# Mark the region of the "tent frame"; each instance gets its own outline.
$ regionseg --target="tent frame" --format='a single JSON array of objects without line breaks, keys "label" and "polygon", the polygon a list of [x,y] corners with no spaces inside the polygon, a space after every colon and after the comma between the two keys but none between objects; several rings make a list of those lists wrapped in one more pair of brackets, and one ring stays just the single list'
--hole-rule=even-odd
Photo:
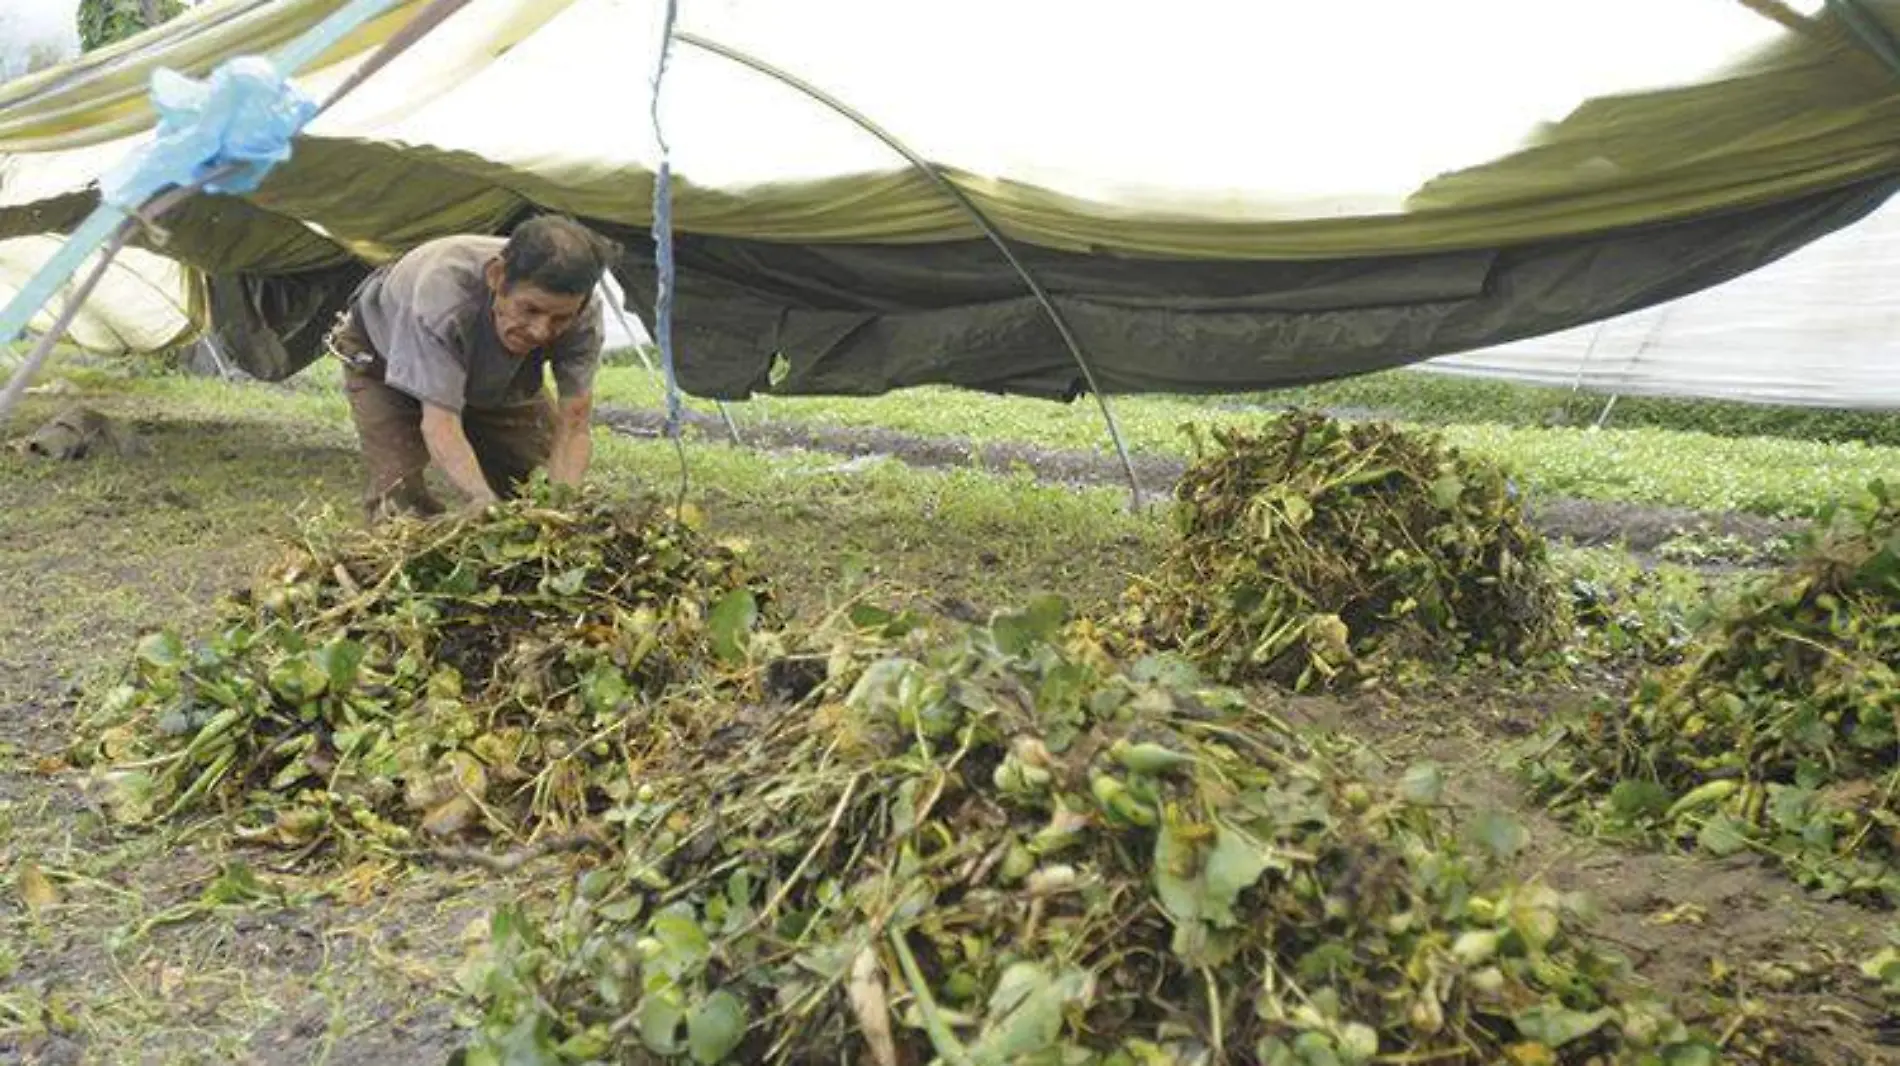
[{"label": "tent frame", "polygon": [[931,164],[896,136],[853,107],[804,79],[747,53],[686,31],[673,31],[674,39],[726,58],[791,87],[853,122],[894,150],[955,203],[999,251],[1049,317],[1082,374],[1090,392],[1098,404],[1130,488],[1131,510],[1140,511],[1143,505],[1142,488],[1110,401],[1100,386],[1079,339],[1043,284],[1016,254],[998,227],[967,195]]}]

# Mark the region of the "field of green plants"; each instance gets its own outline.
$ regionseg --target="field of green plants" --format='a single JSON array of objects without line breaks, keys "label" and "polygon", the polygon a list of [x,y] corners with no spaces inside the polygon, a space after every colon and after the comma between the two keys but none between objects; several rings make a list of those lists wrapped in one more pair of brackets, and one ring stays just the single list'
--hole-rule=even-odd
[{"label": "field of green plants", "polygon": [[699,400],[681,449],[659,435],[659,385],[628,360],[604,370],[589,490],[545,493],[492,513],[373,534],[360,529],[355,439],[329,367],[277,386],[66,362],[22,405],[10,438],[79,402],[134,430],[150,449],[65,462],[0,452],[0,1060],[39,1063],[644,1063],[649,1062],[1638,1064],[1900,1062],[1900,694],[1900,417],[1626,400],[1596,429],[1599,398],[1398,373],[1262,397],[1115,399],[1146,500],[1135,510],[1095,408],[927,389],[873,398],[767,398],[728,406],[739,439]]}]

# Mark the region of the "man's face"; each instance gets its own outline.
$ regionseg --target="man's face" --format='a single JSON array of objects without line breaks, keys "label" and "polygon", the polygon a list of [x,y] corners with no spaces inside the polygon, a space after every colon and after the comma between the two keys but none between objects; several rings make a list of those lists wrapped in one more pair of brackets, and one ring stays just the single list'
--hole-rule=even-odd
[{"label": "man's face", "polygon": [[491,263],[488,271],[496,330],[503,347],[515,356],[524,357],[558,339],[574,324],[586,302],[586,295],[566,295],[550,292],[528,282],[520,282],[504,290],[501,263]]}]

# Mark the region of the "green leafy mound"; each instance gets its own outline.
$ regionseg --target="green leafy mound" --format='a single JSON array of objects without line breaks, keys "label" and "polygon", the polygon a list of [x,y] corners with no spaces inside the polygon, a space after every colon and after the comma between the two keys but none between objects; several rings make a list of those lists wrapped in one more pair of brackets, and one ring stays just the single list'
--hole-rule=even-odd
[{"label": "green leafy mound", "polygon": [[142,638],[126,679],[91,712],[74,755],[103,787],[104,802],[119,822],[141,825],[200,810],[240,811],[239,834],[291,848],[339,842],[396,850],[459,836],[525,837],[579,826],[630,789],[629,735],[643,736],[651,703],[684,684],[717,678],[725,663],[743,664],[746,640],[770,594],[731,548],[714,544],[660,510],[544,486],[537,494],[472,516],[398,522],[322,544],[307,539],[252,589],[224,599],[215,631],[198,640],[165,630]]},{"label": "green leafy mound", "polygon": [[[933,637],[862,609],[851,632],[816,643],[825,675],[798,706],[773,712],[740,703],[704,704],[642,775],[639,792],[605,816],[623,829],[621,856],[576,877],[558,901],[497,911],[490,940],[459,975],[475,1004],[465,1066],[516,1063],[768,1062],[1146,1064],[1245,1061],[1271,1064],[1627,1062],[1676,1066],[1714,1062],[1713,1053],[1578,933],[1572,900],[1542,885],[1510,882],[1444,827],[1433,772],[1410,772],[1396,791],[1353,774],[1345,757],[1305,742],[1269,710],[1200,680],[1188,661],[1168,654],[1121,664],[1047,601],[1025,612]],[[1473,836],[1509,848],[1522,831],[1498,821]]]},{"label": "green leafy mound", "polygon": [[1831,894],[1900,903],[1900,650],[1900,501],[1884,484],[1874,483],[1861,497],[1827,509],[1799,546],[1798,559],[1784,570],[1748,586],[1695,636],[1682,663],[1651,672],[1621,714],[1595,714],[1559,724],[1538,739],[1523,768],[1533,786],[1562,808],[1592,817],[1612,831],[1659,834],[1724,855],[1750,847],[1774,855],[1803,883]]},{"label": "green leafy mound", "polygon": [[1127,593],[1125,628],[1158,646],[1180,649],[1227,680],[1259,676],[1298,688],[1376,674],[1391,659],[1488,654],[1518,659],[1557,647],[1567,627],[1563,594],[1550,577],[1543,538],[1526,524],[1514,489],[1501,469],[1463,455],[1434,436],[1376,423],[1347,425],[1314,412],[1296,411],[1255,432],[1214,429],[1212,451],[1196,436],[1196,458],[1177,488],[1177,539],[1153,576],[1138,581]]}]

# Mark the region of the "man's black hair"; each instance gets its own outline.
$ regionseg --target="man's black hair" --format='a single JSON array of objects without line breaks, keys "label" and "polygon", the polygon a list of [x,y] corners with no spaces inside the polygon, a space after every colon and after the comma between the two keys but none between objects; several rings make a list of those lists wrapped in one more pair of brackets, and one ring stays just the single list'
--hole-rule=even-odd
[{"label": "man's black hair", "polygon": [[501,254],[504,271],[504,286],[508,288],[525,281],[551,293],[562,295],[584,295],[590,293],[619,254],[617,245],[570,218],[558,215],[541,215],[524,222],[513,231]]}]

